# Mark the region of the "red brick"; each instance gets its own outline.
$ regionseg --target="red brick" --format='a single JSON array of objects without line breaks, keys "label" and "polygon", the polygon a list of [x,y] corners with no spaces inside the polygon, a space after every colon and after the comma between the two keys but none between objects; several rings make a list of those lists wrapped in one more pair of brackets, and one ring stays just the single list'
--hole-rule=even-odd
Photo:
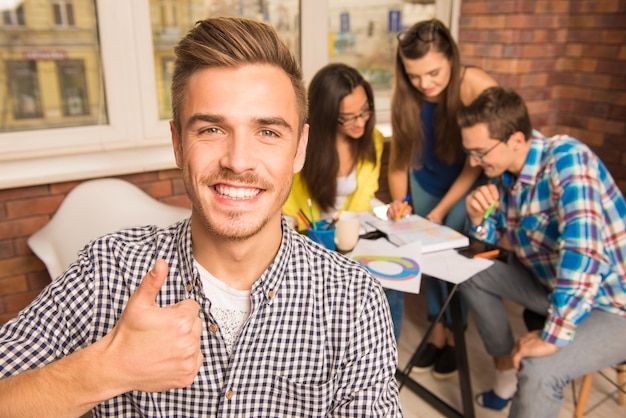
[{"label": "red brick", "polygon": [[538,14],[568,14],[570,6],[570,1],[545,0],[537,0],[535,4],[534,12]]},{"label": "red brick", "polygon": [[626,77],[626,62],[622,61],[614,60],[609,60],[601,59],[597,61],[597,70],[599,73],[608,74],[619,76]]},{"label": "red brick", "polygon": [[49,194],[49,186],[45,185],[41,185],[43,186],[38,186],[19,188],[8,189],[0,190],[0,201],[8,201],[17,200],[39,196],[44,196]]},{"label": "red brick", "polygon": [[36,217],[26,218],[15,220],[0,222],[0,240],[11,238],[29,236],[45,225],[48,221],[48,216],[38,216]]},{"label": "red brick", "polygon": [[16,317],[17,313],[18,312],[12,312],[8,313],[0,315],[0,326],[5,324],[6,323],[10,320]]},{"label": "red brick", "polygon": [[581,14],[600,13],[609,13],[616,12],[624,9],[620,9],[620,0],[596,0],[592,1],[584,0],[576,0],[571,2],[570,10],[572,14],[581,13]]},{"label": "red brick", "polygon": [[40,260],[34,255],[28,255],[30,256],[16,257],[4,260],[0,260],[0,278],[5,278],[13,276],[27,273],[33,271],[33,267],[35,267],[34,270],[41,270]]},{"label": "red brick", "polygon": [[40,291],[44,288],[51,283],[51,279],[49,274],[48,274],[47,270],[43,270],[34,272],[27,275],[27,279],[28,289],[32,291]]},{"label": "red brick", "polygon": [[461,17],[462,25],[464,27],[482,29],[480,30],[493,29],[502,29],[508,27],[507,22],[506,16],[476,15],[478,16],[465,17]]},{"label": "red brick", "polygon": [[6,296],[4,300],[5,300],[6,308],[7,312],[13,312],[16,314],[21,310],[27,306],[39,295],[40,291],[27,291],[29,292],[24,292]]},{"label": "red brick", "polygon": [[0,241],[0,260],[7,259],[11,257],[15,256],[16,253],[15,249],[14,242],[12,239],[5,239]]},{"label": "red brick", "polygon": [[17,275],[4,278],[0,278],[0,296],[17,293],[24,292],[28,290],[28,284],[25,275]]},{"label": "red brick", "polygon": [[587,118],[587,128],[590,130],[607,134],[625,135],[626,131],[626,123],[622,121],[613,121],[604,119],[592,118]]},{"label": "red brick", "polygon": [[566,25],[567,18],[565,16],[553,15],[543,15],[523,14],[507,15],[505,27],[510,28],[533,28],[537,29],[550,28],[560,28]]},{"label": "red brick", "polygon": [[626,43],[626,30],[605,30],[601,31],[600,40],[599,42],[603,43],[612,44],[617,44],[622,45]]},{"label": "red brick", "polygon": [[37,215],[46,215],[55,213],[58,209],[65,197],[62,195],[56,195],[52,196],[47,196],[8,202],[6,203],[7,211],[7,218],[12,219],[22,218]]}]

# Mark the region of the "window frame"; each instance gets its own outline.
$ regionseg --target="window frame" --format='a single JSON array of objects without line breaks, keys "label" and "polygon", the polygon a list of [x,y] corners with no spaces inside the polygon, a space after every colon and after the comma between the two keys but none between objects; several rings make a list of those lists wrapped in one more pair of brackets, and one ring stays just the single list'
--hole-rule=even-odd
[{"label": "window frame", "polygon": [[[93,178],[176,168],[170,140],[169,120],[159,119],[155,70],[151,29],[149,0],[94,0],[98,16],[103,77],[106,87],[104,94],[107,105],[108,121],[106,125],[84,126],[0,133],[0,189],[22,187]],[[318,69],[327,63],[328,5],[326,1],[312,0],[300,0],[301,41],[301,60],[304,77],[307,84]],[[383,133],[389,134],[388,115],[377,114]],[[437,0],[438,13],[442,4],[452,3],[451,10],[458,9],[459,0]],[[450,27],[455,30],[454,18]],[[0,86],[1,93],[7,86]]]}]

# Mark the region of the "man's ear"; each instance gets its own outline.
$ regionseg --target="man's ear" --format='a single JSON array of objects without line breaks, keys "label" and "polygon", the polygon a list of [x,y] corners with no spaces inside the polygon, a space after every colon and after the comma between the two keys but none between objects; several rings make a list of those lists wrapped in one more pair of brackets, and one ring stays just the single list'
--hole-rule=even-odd
[{"label": "man's ear", "polygon": [[305,162],[307,146],[308,142],[309,124],[304,124],[302,131],[297,147],[296,154],[294,159],[293,170],[293,174],[297,173],[301,171]]},{"label": "man's ear", "polygon": [[171,139],[177,167],[182,169],[182,141],[175,128],[174,121],[170,120],[169,124],[170,124]]},{"label": "man's ear", "polygon": [[520,131],[516,131],[516,132],[512,134],[509,138],[509,142],[513,149],[515,150],[519,149],[525,145],[526,139],[524,134]]}]

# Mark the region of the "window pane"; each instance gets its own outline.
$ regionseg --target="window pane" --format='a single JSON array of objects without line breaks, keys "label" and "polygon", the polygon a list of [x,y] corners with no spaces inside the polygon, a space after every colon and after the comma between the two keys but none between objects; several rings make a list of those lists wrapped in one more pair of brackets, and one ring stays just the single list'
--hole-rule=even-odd
[{"label": "window pane", "polygon": [[91,125],[104,125],[108,123],[104,95],[104,90],[94,0],[55,0],[42,7],[43,2],[36,0],[23,0],[7,10],[3,10],[3,24],[0,33],[0,88],[0,132],[20,131]]},{"label": "window pane", "polygon": [[378,112],[388,108],[394,72],[397,33],[418,21],[435,17],[435,0],[404,1],[400,0],[331,0],[329,4],[329,62],[341,62],[357,68],[372,85],[375,92]]},{"label": "window pane", "polygon": [[158,105],[160,119],[169,119],[171,115],[170,90],[174,56],[173,49],[175,45],[197,21],[207,17],[224,16],[243,16],[267,22],[273,25],[281,37],[298,57],[300,57],[299,0],[227,0],[219,1],[193,0],[150,0],[152,32],[153,36]]}]

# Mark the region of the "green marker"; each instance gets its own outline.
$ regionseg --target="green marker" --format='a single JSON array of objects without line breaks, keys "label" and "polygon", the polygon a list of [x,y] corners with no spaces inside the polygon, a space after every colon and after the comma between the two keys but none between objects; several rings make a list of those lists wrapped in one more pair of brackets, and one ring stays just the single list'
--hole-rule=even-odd
[{"label": "green marker", "polygon": [[497,199],[494,199],[493,201],[488,208],[485,213],[483,219],[486,220],[490,215],[493,211],[497,203]]}]

